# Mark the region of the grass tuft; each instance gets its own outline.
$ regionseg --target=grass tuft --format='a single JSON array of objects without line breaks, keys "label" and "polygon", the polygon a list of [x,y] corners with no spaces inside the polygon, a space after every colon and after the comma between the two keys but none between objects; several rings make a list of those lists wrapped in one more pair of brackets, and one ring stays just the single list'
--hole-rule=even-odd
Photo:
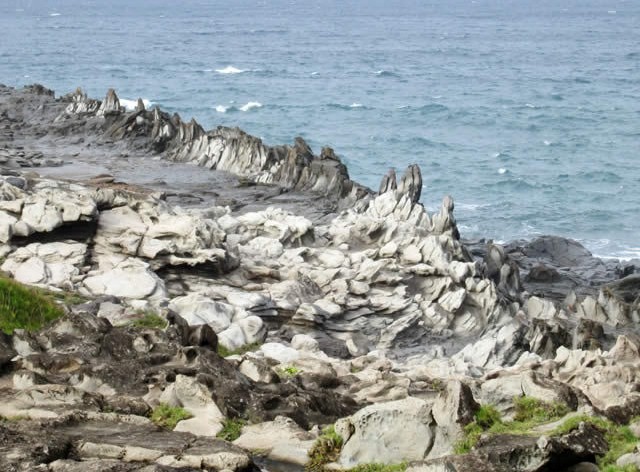
[{"label": "grass tuft", "polygon": [[179,421],[191,418],[193,416],[188,411],[181,407],[173,407],[165,403],[160,403],[157,407],[152,410],[151,419],[157,425],[168,429],[173,430]]},{"label": "grass tuft", "polygon": [[348,470],[348,472],[402,472],[406,471],[407,467],[407,463],[403,462],[399,464],[384,464],[378,463],[362,464]]},{"label": "grass tuft", "polygon": [[528,396],[523,396],[514,399],[515,411],[514,422],[532,422],[537,424],[541,424],[555,420],[564,416],[571,411],[566,404],[557,402],[547,402]]},{"label": "grass tuft", "polygon": [[246,425],[246,421],[242,419],[226,419],[223,423],[223,428],[217,435],[217,437],[226,441],[230,442],[235,440],[240,437],[243,426]]},{"label": "grass tuft", "polygon": [[490,405],[482,405],[475,414],[475,421],[483,430],[487,430],[496,424],[501,422],[501,416],[498,410],[494,406]]},{"label": "grass tuft", "polygon": [[302,370],[294,366],[284,366],[277,369],[279,375],[280,375],[287,378],[294,377],[302,372]]},{"label": "grass tuft", "polygon": [[155,313],[151,312],[145,312],[141,317],[133,320],[128,324],[131,326],[142,328],[160,329],[162,330],[166,328],[168,323],[166,319]]},{"label": "grass tuft", "polygon": [[305,466],[306,472],[320,472],[324,470],[326,464],[337,460],[341,451],[344,442],[342,437],[336,432],[334,426],[332,425],[324,429],[321,436],[318,438],[308,453],[310,459]]},{"label": "grass tuft", "polygon": [[0,330],[11,335],[15,329],[24,329],[28,331],[34,331],[40,329],[46,324],[64,315],[64,310],[56,301],[56,297],[51,292],[26,286],[12,279],[0,275]]}]

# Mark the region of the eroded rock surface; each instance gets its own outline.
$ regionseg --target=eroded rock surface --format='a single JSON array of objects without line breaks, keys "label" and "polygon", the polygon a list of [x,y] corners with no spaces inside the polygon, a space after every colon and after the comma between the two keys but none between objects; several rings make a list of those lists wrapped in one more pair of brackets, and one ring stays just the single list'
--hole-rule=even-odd
[{"label": "eroded rock surface", "polygon": [[[6,465],[55,470],[143,470],[252,470],[250,455],[213,438],[230,418],[247,422],[236,444],[249,450],[256,440],[270,460],[302,464],[321,427],[335,422],[345,441],[338,463],[347,468],[363,462],[418,461],[411,467],[423,470],[550,470],[592,461],[604,452],[601,435],[585,426],[570,435],[545,440],[517,437],[483,439],[474,453],[454,458],[452,451],[481,404],[493,404],[507,419],[513,417],[513,398],[525,395],[624,423],[640,413],[638,392],[640,289],[635,262],[601,261],[574,241],[552,237],[505,245],[467,243],[459,238],[452,199],[445,196],[439,209],[430,213],[420,202],[424,182],[418,166],[384,176],[377,194],[351,181],[344,165],[329,147],[316,155],[301,138],[289,146],[269,146],[240,130],[224,128],[206,131],[197,123],[141,105],[127,112],[112,89],[102,101],[89,98],[81,91],[56,99],[51,91],[35,85],[21,90],[0,87],[0,249],[3,271],[22,283],[83,296],[68,307],[68,315],[37,333],[0,334],[0,416],[32,418],[0,425]],[[159,402],[185,407],[194,417],[179,422],[174,432],[159,431],[146,417]],[[165,329],[135,328],[129,323],[152,315],[169,323]],[[96,429],[134,438],[130,444],[105,439]],[[48,435],[40,446],[26,452],[27,444]],[[225,360],[217,353],[220,348],[232,353]]]}]

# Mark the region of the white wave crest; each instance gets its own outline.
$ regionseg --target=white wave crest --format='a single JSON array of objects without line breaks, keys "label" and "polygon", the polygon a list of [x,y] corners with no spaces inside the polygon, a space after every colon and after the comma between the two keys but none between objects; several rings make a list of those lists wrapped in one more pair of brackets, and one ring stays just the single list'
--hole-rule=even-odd
[{"label": "white wave crest", "polygon": [[350,108],[360,108],[364,106],[360,103],[357,103],[355,102],[350,105]]},{"label": "white wave crest", "polygon": [[[120,105],[125,108],[126,111],[134,111],[137,105],[137,99],[135,100],[120,98],[119,99]],[[142,99],[145,109],[149,109],[153,104],[154,103],[147,99]]]},{"label": "white wave crest", "polygon": [[310,73],[312,74],[310,75],[314,76],[319,75],[319,72],[315,71],[314,71]]},{"label": "white wave crest", "polygon": [[245,112],[250,110],[254,108],[258,108],[262,107],[262,104],[260,102],[252,101],[251,101],[241,107],[240,108],[241,111]]},{"label": "white wave crest", "polygon": [[229,107],[228,107],[221,105],[217,105],[215,108],[216,112],[221,113],[226,113]]},{"label": "white wave crest", "polygon": [[61,14],[59,13],[50,13],[50,15],[48,16],[54,17],[61,16]]},{"label": "white wave crest", "polygon": [[499,168],[498,171],[499,174],[505,174],[507,171],[507,169],[505,168]]},{"label": "white wave crest", "polygon": [[236,67],[230,65],[226,67],[221,69],[216,69],[216,72],[220,74],[237,74],[242,73],[247,71],[245,70],[236,68]]}]

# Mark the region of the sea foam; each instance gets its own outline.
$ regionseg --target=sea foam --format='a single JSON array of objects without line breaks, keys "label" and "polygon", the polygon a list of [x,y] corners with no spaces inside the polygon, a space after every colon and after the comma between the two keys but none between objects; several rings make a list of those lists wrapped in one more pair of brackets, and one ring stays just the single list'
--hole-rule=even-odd
[{"label": "sea foam", "polygon": [[226,67],[221,69],[216,69],[216,72],[220,74],[237,74],[242,73],[247,71],[245,70],[236,68],[236,67],[230,65]]},{"label": "sea foam", "polygon": [[259,108],[263,106],[260,102],[255,101],[251,101],[240,107],[240,110],[244,112],[248,111],[254,108]]},{"label": "sea foam", "polygon": [[[134,111],[137,105],[137,99],[135,100],[120,98],[119,99],[120,105],[126,109],[124,110],[130,111]],[[147,99],[142,99],[145,109],[149,109],[153,104],[154,103]]]}]

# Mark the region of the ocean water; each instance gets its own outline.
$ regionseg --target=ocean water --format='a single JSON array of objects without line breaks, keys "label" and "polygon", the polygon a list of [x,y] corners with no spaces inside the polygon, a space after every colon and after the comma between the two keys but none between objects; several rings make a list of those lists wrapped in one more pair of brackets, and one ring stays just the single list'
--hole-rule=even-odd
[{"label": "ocean water", "polygon": [[142,98],[187,118],[194,117],[207,128],[219,125],[239,126],[270,144],[291,143],[295,136],[303,136],[317,152],[323,144],[332,146],[347,164],[353,179],[375,188],[388,168],[418,163],[424,175],[423,203],[433,211],[446,193],[453,196],[462,237],[487,237],[503,241],[553,233],[578,239],[598,255],[627,258],[640,256],[640,1],[634,0],[257,0],[1,0],[0,5],[0,83],[15,86],[39,82],[63,94],[82,86],[91,96],[102,97],[110,86],[124,99]]}]

